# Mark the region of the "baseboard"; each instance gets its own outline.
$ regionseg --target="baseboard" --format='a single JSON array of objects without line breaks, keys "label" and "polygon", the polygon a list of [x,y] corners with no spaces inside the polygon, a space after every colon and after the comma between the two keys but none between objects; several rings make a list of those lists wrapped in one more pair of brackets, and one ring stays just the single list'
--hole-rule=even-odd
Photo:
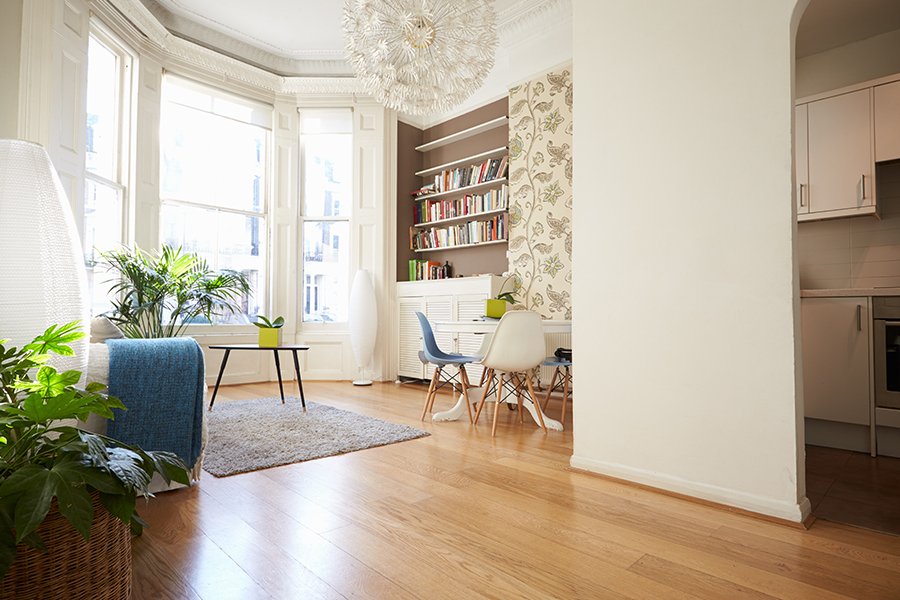
[{"label": "baseboard", "polygon": [[765,517],[770,517],[796,524],[804,524],[811,512],[811,506],[808,499],[804,497],[800,503],[781,502],[756,495],[643,470],[619,464],[585,458],[573,455],[570,460],[570,465],[574,468],[642,485],[661,492],[670,492],[680,496],[700,499],[727,508],[735,508]]}]

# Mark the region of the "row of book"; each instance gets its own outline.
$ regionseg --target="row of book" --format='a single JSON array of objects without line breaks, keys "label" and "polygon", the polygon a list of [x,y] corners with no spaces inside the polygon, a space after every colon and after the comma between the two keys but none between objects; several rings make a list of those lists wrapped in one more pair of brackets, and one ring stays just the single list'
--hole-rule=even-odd
[{"label": "row of book", "polygon": [[446,261],[442,266],[441,262],[424,260],[413,259],[408,261],[409,265],[409,281],[416,281],[443,279],[447,279],[451,277],[451,265]]},{"label": "row of book", "polygon": [[508,208],[508,188],[504,184],[500,189],[493,189],[483,194],[467,195],[461,198],[441,200],[426,200],[420,203],[416,203],[413,209],[414,223],[419,224],[434,221],[477,214],[494,210]]},{"label": "row of book", "polygon": [[508,234],[507,214],[502,213],[488,220],[468,222],[441,228],[418,229],[410,228],[410,250],[416,250],[459,246],[506,239]]},{"label": "row of book", "polygon": [[[500,158],[488,159],[479,165],[475,164],[467,167],[461,167],[443,171],[435,176],[434,181],[433,194],[465,187],[505,177],[507,168],[507,155]],[[422,188],[413,194],[420,197]]]}]

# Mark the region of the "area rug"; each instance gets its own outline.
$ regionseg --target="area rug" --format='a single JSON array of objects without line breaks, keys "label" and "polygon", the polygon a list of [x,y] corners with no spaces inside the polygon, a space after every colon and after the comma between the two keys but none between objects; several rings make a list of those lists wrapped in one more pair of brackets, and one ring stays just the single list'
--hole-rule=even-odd
[{"label": "area rug", "polygon": [[322,404],[307,402],[308,412],[303,411],[299,399],[290,397],[283,406],[277,397],[217,403],[208,414],[208,437],[202,469],[217,477],[221,477],[371,448],[428,436],[428,432],[339,409]]}]

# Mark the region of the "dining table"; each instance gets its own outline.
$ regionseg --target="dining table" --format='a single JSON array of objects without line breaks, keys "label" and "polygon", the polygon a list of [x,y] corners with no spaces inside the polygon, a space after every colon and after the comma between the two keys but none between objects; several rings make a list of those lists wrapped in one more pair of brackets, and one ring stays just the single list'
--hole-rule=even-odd
[{"label": "dining table", "polygon": [[[496,329],[499,319],[479,319],[475,320],[462,320],[452,321],[444,320],[431,322],[435,332],[459,334],[463,333],[480,334],[485,336],[478,354],[483,356],[489,342],[490,336]],[[540,425],[539,410],[547,428],[561,432],[564,428],[561,422],[547,416],[542,410],[539,401],[531,398],[526,389],[522,395],[524,407],[536,423]],[[456,421],[466,413],[465,398],[461,393],[456,403],[453,407],[446,411],[433,413],[432,421]],[[541,322],[545,334],[570,334],[572,329],[572,320],[550,320],[546,319]],[[480,399],[484,394],[484,386],[469,387],[468,393],[471,399]]]}]

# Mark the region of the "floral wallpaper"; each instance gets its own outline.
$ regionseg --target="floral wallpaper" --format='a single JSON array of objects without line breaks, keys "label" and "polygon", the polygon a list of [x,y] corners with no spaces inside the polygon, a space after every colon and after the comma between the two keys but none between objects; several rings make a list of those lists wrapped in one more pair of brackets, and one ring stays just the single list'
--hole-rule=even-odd
[{"label": "floral wallpaper", "polygon": [[573,92],[570,68],[545,74],[525,84],[509,89],[509,126],[510,232],[509,253],[510,269],[515,281],[517,299],[524,307],[551,319],[571,319],[572,247],[572,112]]}]

